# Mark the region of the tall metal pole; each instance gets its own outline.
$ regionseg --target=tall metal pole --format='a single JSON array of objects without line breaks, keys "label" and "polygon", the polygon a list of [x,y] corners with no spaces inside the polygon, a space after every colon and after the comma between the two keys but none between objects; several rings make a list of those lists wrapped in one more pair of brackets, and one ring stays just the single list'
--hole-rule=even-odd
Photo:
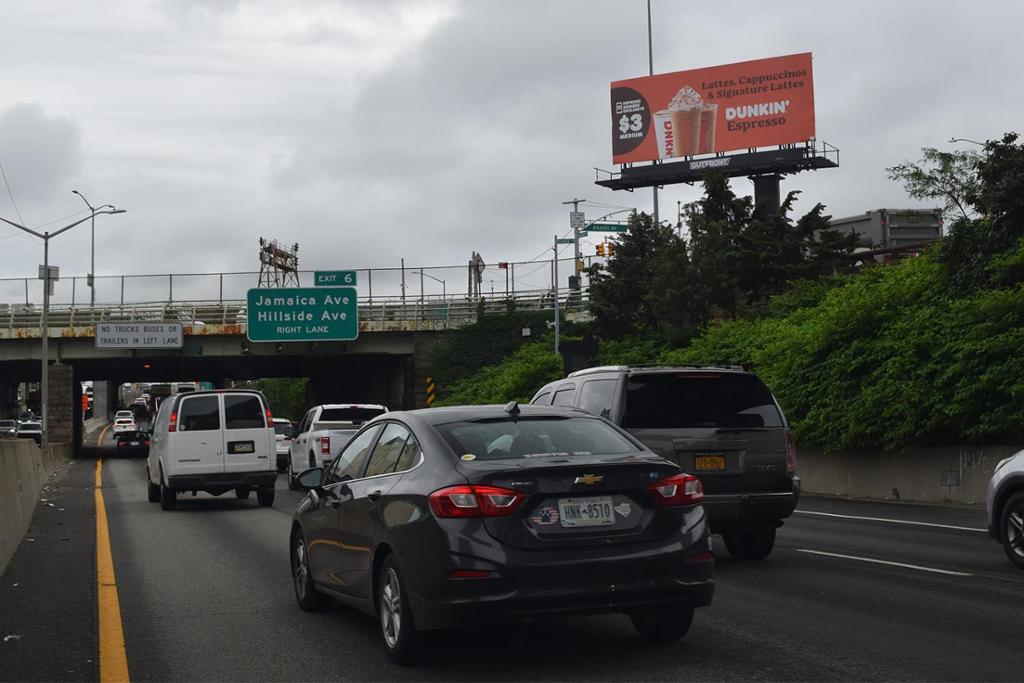
[{"label": "tall metal pole", "polygon": [[405,302],[406,285],[405,282],[405,273],[404,256],[401,260],[401,300],[404,305]]},{"label": "tall metal pole", "polygon": [[[573,229],[574,247],[574,260],[573,273],[577,279],[577,289],[579,289],[579,273],[578,264],[580,260],[580,246],[579,242],[580,238],[580,226],[570,221]],[[575,198],[572,200],[563,202],[563,205],[573,204],[573,213],[578,213],[578,205],[588,200]]]},{"label": "tall metal pole", "polygon": [[558,273],[558,236],[555,234],[553,249],[553,280],[554,302],[554,315],[555,353],[559,353],[560,339],[560,321],[559,298]]},{"label": "tall metal pole", "polygon": [[49,232],[44,232],[44,277],[43,308],[41,325],[42,339],[41,380],[41,411],[42,415],[41,424],[42,433],[41,442],[43,446],[48,445],[48,366],[48,323],[50,280],[48,254]]},{"label": "tall metal pole", "polygon": [[91,257],[89,278],[90,296],[90,307],[95,308],[95,213],[93,212],[91,219]]},{"label": "tall metal pole", "polygon": [[[653,52],[652,29],[651,6],[651,1],[647,0],[648,45],[649,51],[649,75],[653,76]],[[653,217],[655,225],[659,225],[659,211],[658,188],[656,184],[653,188]],[[652,163],[656,165],[658,161]]]}]

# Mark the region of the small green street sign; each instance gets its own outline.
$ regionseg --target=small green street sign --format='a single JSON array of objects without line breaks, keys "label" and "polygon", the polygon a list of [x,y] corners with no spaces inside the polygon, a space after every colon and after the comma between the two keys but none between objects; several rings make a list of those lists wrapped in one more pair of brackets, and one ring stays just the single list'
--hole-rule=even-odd
[{"label": "small green street sign", "polygon": [[259,288],[247,290],[247,338],[254,342],[320,341],[341,341],[357,339],[359,330],[358,325],[357,294],[355,287],[318,287],[314,288]]},{"label": "small green street sign", "polygon": [[587,226],[587,230],[591,232],[612,232],[625,233],[628,229],[628,225],[623,223],[594,223]]},{"label": "small green street sign", "polygon": [[558,238],[560,239],[556,239],[556,243],[559,244],[574,244],[575,240],[572,238]]},{"label": "small green street sign", "polygon": [[344,271],[315,271],[314,278],[314,284],[317,286],[356,286],[357,282],[356,277],[356,271],[346,270]]}]

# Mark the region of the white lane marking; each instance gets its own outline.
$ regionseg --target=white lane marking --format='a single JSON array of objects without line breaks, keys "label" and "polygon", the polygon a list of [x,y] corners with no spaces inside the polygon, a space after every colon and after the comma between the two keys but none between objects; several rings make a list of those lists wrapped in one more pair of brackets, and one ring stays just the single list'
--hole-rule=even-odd
[{"label": "white lane marking", "polygon": [[840,518],[891,523],[958,530],[987,533],[987,529],[932,523],[876,517],[847,515],[797,509],[793,512],[803,514]]},{"label": "white lane marking", "polygon": [[793,549],[798,552],[851,560],[899,567],[953,576],[969,577],[974,575],[969,573],[946,570],[904,563],[862,557],[807,549]]}]

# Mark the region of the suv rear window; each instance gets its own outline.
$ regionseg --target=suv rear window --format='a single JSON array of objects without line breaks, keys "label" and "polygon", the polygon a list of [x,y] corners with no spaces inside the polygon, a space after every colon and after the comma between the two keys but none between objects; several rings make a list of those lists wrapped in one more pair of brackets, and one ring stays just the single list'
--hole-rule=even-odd
[{"label": "suv rear window", "polygon": [[360,424],[384,413],[384,410],[376,408],[325,408],[316,422],[350,422],[356,424]]},{"label": "suv rear window", "polygon": [[629,428],[739,428],[782,427],[782,419],[768,389],[756,376],[748,374],[705,372],[681,372],[660,374],[638,374],[630,377],[627,387],[625,426]]},{"label": "suv rear window", "polygon": [[294,437],[294,428],[289,424],[274,423],[275,434],[282,435],[289,437]]},{"label": "suv rear window", "polygon": [[536,458],[635,453],[639,449],[607,423],[595,418],[521,418],[516,420],[506,419],[473,422],[467,421],[437,425],[437,430],[457,455],[472,454],[478,459]]},{"label": "suv rear window", "polygon": [[264,414],[261,401],[258,396],[249,394],[226,394],[224,398],[225,420],[227,429],[248,429],[265,427]]}]

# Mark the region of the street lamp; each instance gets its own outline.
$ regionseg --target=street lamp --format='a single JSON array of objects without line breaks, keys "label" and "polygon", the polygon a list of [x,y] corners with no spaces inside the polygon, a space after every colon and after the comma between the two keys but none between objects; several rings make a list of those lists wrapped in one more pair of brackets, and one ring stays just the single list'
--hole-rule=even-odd
[{"label": "street lamp", "polygon": [[48,443],[48,325],[50,286],[51,281],[48,260],[49,240],[86,221],[92,219],[98,214],[114,214],[125,213],[125,210],[119,209],[102,210],[103,206],[97,209],[93,209],[91,215],[63,227],[53,232],[45,232],[41,233],[1,217],[1,221],[26,232],[44,241],[44,262],[41,276],[44,282],[43,295],[43,308],[41,324],[42,340],[41,367],[41,410],[42,414],[41,425],[42,437],[40,442],[44,445]]},{"label": "street lamp", "polygon": [[[424,289],[423,284],[423,277],[427,277],[433,280],[442,284],[442,294],[443,298],[446,298],[446,280],[442,279],[436,277],[426,273],[420,268],[419,273],[421,281],[421,301],[423,298],[423,293]],[[415,273],[418,271],[413,271],[411,272]]]},{"label": "street lamp", "polygon": [[97,211],[104,208],[117,209],[112,205],[108,204],[97,207],[93,207],[84,196],[82,193],[75,189],[72,192],[80,197],[85,203],[92,213],[91,217],[91,256],[90,269],[88,277],[88,285],[90,288],[90,307],[95,308],[95,225],[94,218]]},{"label": "street lamp", "polygon": [[953,137],[949,139],[949,143],[961,142],[967,142],[983,147],[985,146],[985,143],[979,142],[974,140],[963,138],[957,138]]}]

